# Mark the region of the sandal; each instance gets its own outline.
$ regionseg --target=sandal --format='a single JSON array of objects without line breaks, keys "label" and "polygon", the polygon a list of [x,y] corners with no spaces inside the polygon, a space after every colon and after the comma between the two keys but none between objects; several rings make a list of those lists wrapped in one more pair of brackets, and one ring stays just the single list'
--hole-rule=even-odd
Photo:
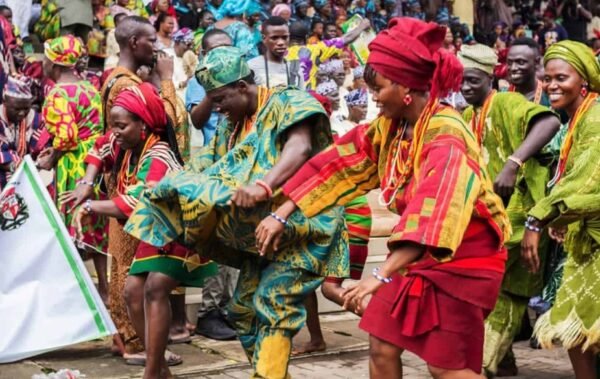
[{"label": "sandal", "polygon": [[[146,356],[145,352],[143,353],[134,354],[125,360],[127,365],[140,366],[145,366],[146,362]],[[165,358],[168,366],[175,366],[183,363],[182,357],[178,355],[167,350],[165,353]]]}]

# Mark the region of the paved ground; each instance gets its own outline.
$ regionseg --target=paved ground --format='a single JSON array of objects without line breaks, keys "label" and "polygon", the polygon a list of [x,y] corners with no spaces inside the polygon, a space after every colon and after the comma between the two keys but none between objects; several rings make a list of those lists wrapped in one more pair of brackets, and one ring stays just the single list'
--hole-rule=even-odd
[{"label": "paved ground", "polygon": [[[328,345],[328,350],[322,353],[294,358],[290,367],[290,372],[294,378],[320,379],[351,378],[368,378],[368,352],[367,335],[357,328],[357,321],[354,316],[346,314],[322,316],[323,329]],[[121,359],[111,356],[108,341],[96,341],[64,349],[20,362],[0,366],[0,379],[28,379],[45,368],[57,370],[63,368],[78,369],[89,379],[98,379],[113,378],[118,379],[141,378],[141,368],[125,365]],[[249,378],[250,371],[238,342],[221,342],[211,341],[201,337],[194,337],[191,344],[172,346],[172,350],[184,357],[184,364],[173,368],[174,375],[181,379],[218,379]],[[568,358],[563,350],[557,349],[548,351],[532,350],[524,343],[517,343],[515,351],[520,369],[520,375],[512,378],[551,379],[560,379],[573,378]],[[403,361],[405,368],[403,377],[413,379],[428,378],[427,368],[415,355],[405,354]],[[307,340],[307,334],[304,329],[297,337],[295,342],[300,343]]]}]

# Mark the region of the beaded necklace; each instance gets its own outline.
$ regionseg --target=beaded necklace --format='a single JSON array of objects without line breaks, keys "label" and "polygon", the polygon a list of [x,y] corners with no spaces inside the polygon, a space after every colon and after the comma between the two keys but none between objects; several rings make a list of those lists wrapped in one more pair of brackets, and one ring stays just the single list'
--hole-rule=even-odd
[{"label": "beaded necklace", "polygon": [[130,149],[125,152],[123,163],[120,168],[117,183],[117,192],[121,194],[125,193],[127,188],[137,182],[137,174],[139,170],[140,164],[146,152],[158,142],[160,141],[160,137],[154,134],[150,134],[145,143],[142,151],[139,157],[138,162],[132,170],[131,158],[134,152]]},{"label": "beaded necklace", "polygon": [[251,118],[246,117],[243,122],[238,122],[229,138],[227,147],[229,152],[234,146],[236,141],[241,133],[240,134],[241,125],[244,125],[243,134],[247,134],[253,126],[260,111],[266,103],[273,91],[261,86],[258,87],[257,102],[257,107],[254,113]]},{"label": "beaded necklace", "polygon": [[577,109],[573,117],[569,122],[566,135],[561,147],[560,152],[558,165],[554,176],[547,186],[550,187],[554,186],[561,178],[566,168],[566,163],[572,147],[575,129],[576,125],[579,123],[583,116],[596,102],[599,95],[596,93],[589,93],[585,98],[581,105]]},{"label": "beaded necklace", "polygon": [[[408,181],[410,177],[417,173],[420,156],[423,147],[424,137],[430,120],[433,115],[439,108],[439,102],[437,99],[430,102],[425,108],[413,128],[413,138],[409,141],[405,141],[404,137],[409,124],[405,122],[401,130],[396,130],[396,136],[391,143],[391,148],[387,158],[386,167],[386,176],[382,182],[382,191],[378,200],[382,206],[389,206],[394,200],[398,192]],[[405,160],[402,151],[406,146],[408,142],[408,153]]]},{"label": "beaded necklace", "polygon": [[6,125],[7,137],[9,141],[15,145],[17,154],[19,157],[23,157],[27,151],[26,147],[27,147],[26,137],[27,129],[27,118],[23,119],[16,127],[13,127],[14,123],[9,120],[6,112],[6,108],[4,105],[3,110],[3,119],[6,120]]},{"label": "beaded necklace", "polygon": [[474,109],[474,114],[471,123],[472,129],[476,136],[478,144],[481,146],[483,142],[485,130],[485,122],[494,97],[497,91],[493,89],[486,99],[478,116]]}]

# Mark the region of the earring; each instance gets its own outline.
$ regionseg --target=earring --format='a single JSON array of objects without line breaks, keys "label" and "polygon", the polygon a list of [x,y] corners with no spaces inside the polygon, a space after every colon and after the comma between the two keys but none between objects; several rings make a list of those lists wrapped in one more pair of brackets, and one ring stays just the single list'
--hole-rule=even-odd
[{"label": "earring", "polygon": [[411,104],[413,100],[412,95],[411,97],[408,93],[403,99],[404,104],[407,106]]},{"label": "earring", "polygon": [[146,135],[146,130],[144,127],[141,131],[140,136],[142,140],[145,140],[147,136]]},{"label": "earring", "polygon": [[588,83],[584,83],[584,85],[582,87],[580,92],[582,97],[586,97],[588,93]]}]

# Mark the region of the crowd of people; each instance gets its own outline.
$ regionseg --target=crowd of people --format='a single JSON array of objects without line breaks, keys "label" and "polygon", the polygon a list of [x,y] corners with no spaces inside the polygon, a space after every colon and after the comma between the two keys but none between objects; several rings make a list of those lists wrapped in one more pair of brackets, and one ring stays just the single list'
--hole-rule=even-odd
[{"label": "crowd of people", "polygon": [[[331,301],[362,317],[360,327],[370,334],[370,377],[401,378],[404,349],[422,357],[434,378],[472,378],[517,374],[512,342],[524,333],[535,349],[560,343],[568,351],[576,378],[596,378],[596,353],[600,340],[600,304],[597,300],[600,240],[597,201],[600,179],[596,158],[600,81],[600,11],[579,0],[550,1],[545,3],[477,1],[474,31],[454,16],[447,2],[368,0],[223,1],[44,0],[39,4],[9,1],[0,7],[0,191],[27,154],[34,156],[39,169],[54,172],[48,188],[82,256],[93,259],[100,294],[118,328],[112,350],[129,364],[145,366],[145,378],[171,378],[169,366],[182,364],[182,358],[168,350],[168,344],[188,342],[193,332],[218,340],[239,339],[257,378],[286,378],[290,356],[327,349],[319,324],[317,288]],[[379,188],[378,203],[401,216],[388,241],[389,254],[383,265],[363,274],[373,218],[366,194]],[[202,287],[204,294],[197,322],[189,323],[185,314],[185,287]],[[305,346],[292,346],[292,338],[306,323],[311,339]],[[356,286],[344,286],[345,278],[360,280]],[[31,53],[38,40],[42,54]]]}]

